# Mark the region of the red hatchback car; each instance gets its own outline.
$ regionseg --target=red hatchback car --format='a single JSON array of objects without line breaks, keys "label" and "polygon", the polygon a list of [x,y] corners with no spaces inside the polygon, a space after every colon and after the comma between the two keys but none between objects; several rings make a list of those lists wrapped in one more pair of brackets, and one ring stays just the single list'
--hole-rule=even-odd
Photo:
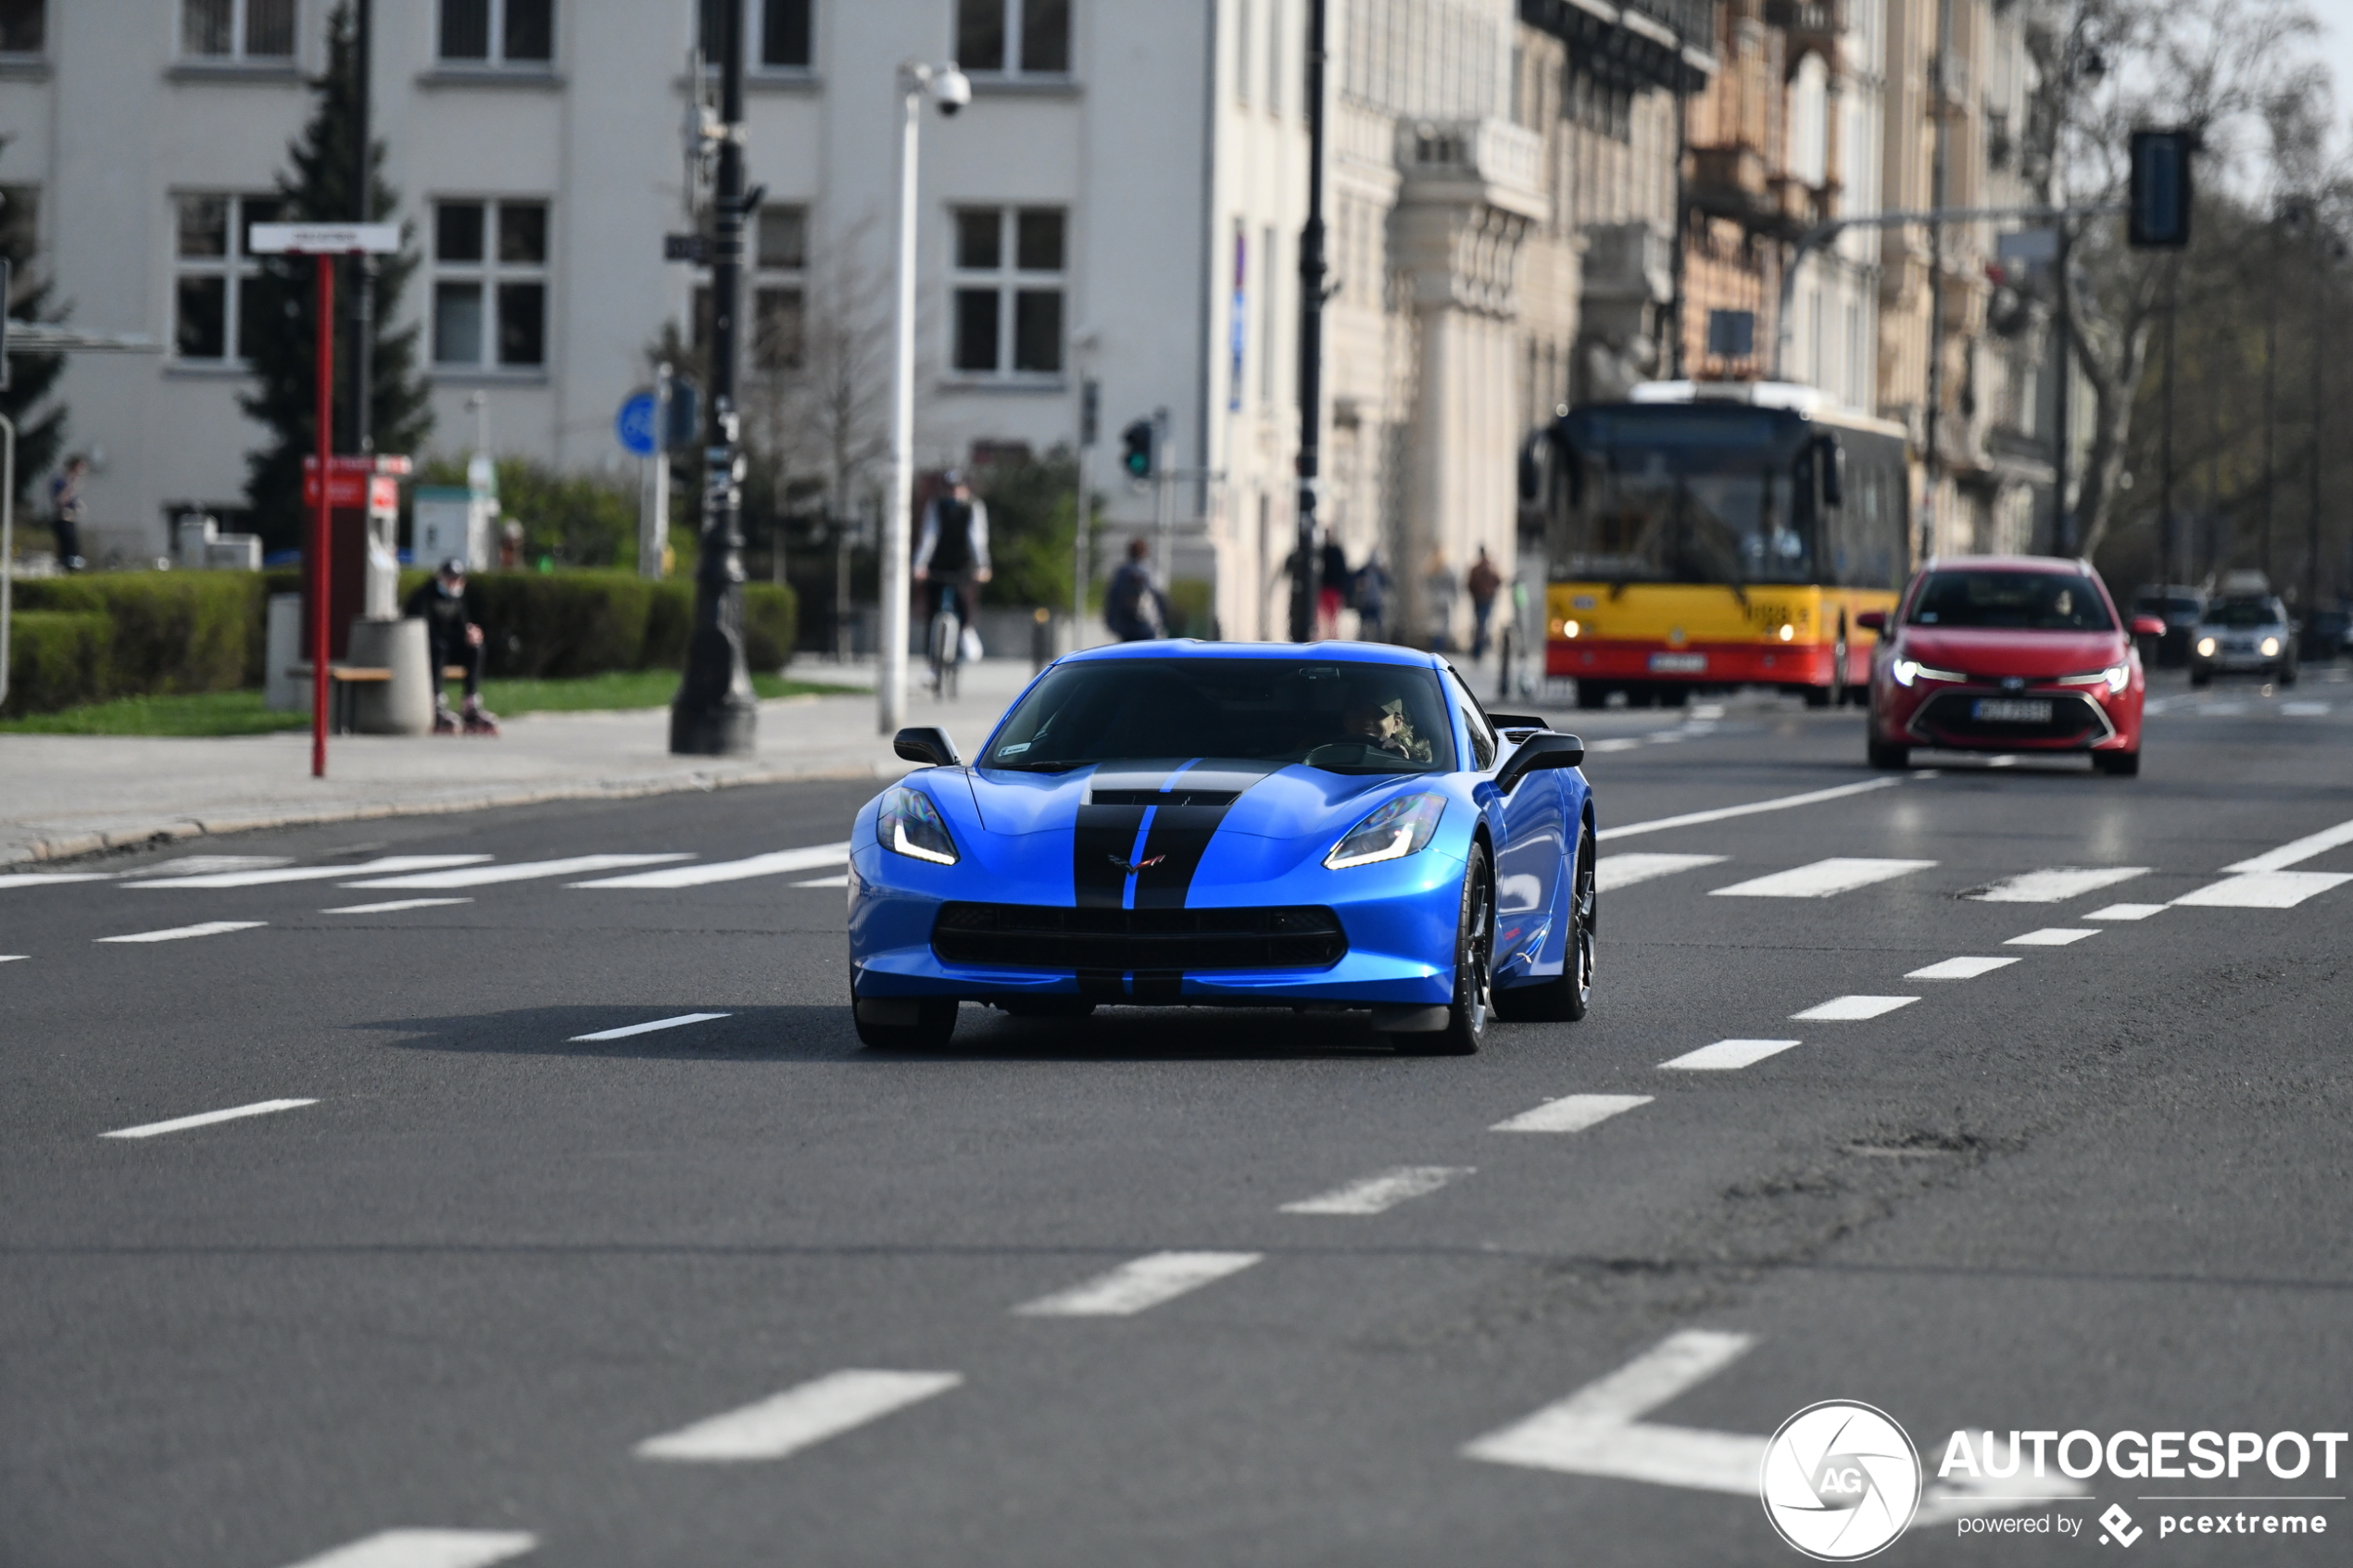
[{"label": "red hatchback car", "polygon": [[1932,559],[1909,582],[1894,617],[1866,612],[1857,622],[1881,637],[1872,658],[1868,739],[1869,761],[1882,769],[1906,766],[1913,747],[2087,754],[2099,771],[2128,776],[2138,772],[2145,683],[2133,635],[2162,635],[2163,625],[2153,617],[2123,618],[2095,570],[2083,560],[2032,557],[1966,557]]}]

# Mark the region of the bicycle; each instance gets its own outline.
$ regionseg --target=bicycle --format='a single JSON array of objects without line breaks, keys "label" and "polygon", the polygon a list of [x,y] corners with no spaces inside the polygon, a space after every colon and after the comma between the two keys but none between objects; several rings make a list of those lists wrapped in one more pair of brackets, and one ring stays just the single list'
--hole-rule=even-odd
[{"label": "bicycle", "polygon": [[952,585],[943,583],[938,588],[935,611],[931,621],[927,646],[933,694],[942,699],[952,699],[956,695],[958,671],[962,661],[963,625],[958,611],[958,595]]}]

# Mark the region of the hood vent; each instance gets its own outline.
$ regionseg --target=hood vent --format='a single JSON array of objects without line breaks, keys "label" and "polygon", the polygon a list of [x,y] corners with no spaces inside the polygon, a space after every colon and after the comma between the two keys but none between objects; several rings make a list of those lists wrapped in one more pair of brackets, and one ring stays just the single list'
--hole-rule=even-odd
[{"label": "hood vent", "polygon": [[1160,791],[1142,789],[1108,789],[1097,788],[1088,797],[1090,805],[1110,807],[1229,807],[1238,799],[1241,792],[1231,790],[1188,790]]}]

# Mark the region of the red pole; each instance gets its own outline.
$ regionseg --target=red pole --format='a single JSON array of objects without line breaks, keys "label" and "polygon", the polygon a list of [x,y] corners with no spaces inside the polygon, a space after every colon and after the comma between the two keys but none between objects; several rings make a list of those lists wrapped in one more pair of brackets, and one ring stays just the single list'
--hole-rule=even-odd
[{"label": "red pole", "polygon": [[331,513],[332,395],[333,314],[333,256],[321,252],[317,257],[317,329],[315,412],[317,437],[317,500],[312,521],[311,579],[312,596],[311,655],[313,676],[312,772],[315,779],[325,777],[328,711],[332,697],[329,663]]}]

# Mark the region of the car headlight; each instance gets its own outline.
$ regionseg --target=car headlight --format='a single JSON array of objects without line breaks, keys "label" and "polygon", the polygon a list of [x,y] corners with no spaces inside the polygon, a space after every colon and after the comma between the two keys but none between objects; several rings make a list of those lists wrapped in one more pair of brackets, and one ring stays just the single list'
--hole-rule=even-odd
[{"label": "car headlight", "polygon": [[2058,677],[2058,684],[2093,686],[2105,684],[2112,694],[2120,695],[2129,684],[2131,672],[2129,664],[2120,663],[2096,671]]},{"label": "car headlight", "polygon": [[2212,636],[2199,638],[2196,644],[2196,653],[2203,658],[2210,658],[2216,653],[2217,642]]},{"label": "car headlight", "polygon": [[2267,637],[2262,640],[2259,649],[2263,657],[2274,657],[2279,653],[2281,646],[2280,640],[2275,637]]},{"label": "car headlight", "polygon": [[1395,859],[1421,851],[1429,842],[1444,810],[1445,797],[1431,792],[1401,797],[1387,802],[1353,827],[1324,858],[1325,867],[1336,870]]},{"label": "car headlight", "polygon": [[877,816],[877,835],[883,847],[897,853],[936,864],[956,864],[960,856],[936,807],[922,791],[900,784],[888,791],[883,798]]},{"label": "car headlight", "polygon": [[1963,674],[1925,666],[1917,660],[1906,658],[1894,659],[1890,667],[1891,675],[1899,684],[1909,687],[1921,679],[1946,682],[1959,682],[1967,679]]}]

